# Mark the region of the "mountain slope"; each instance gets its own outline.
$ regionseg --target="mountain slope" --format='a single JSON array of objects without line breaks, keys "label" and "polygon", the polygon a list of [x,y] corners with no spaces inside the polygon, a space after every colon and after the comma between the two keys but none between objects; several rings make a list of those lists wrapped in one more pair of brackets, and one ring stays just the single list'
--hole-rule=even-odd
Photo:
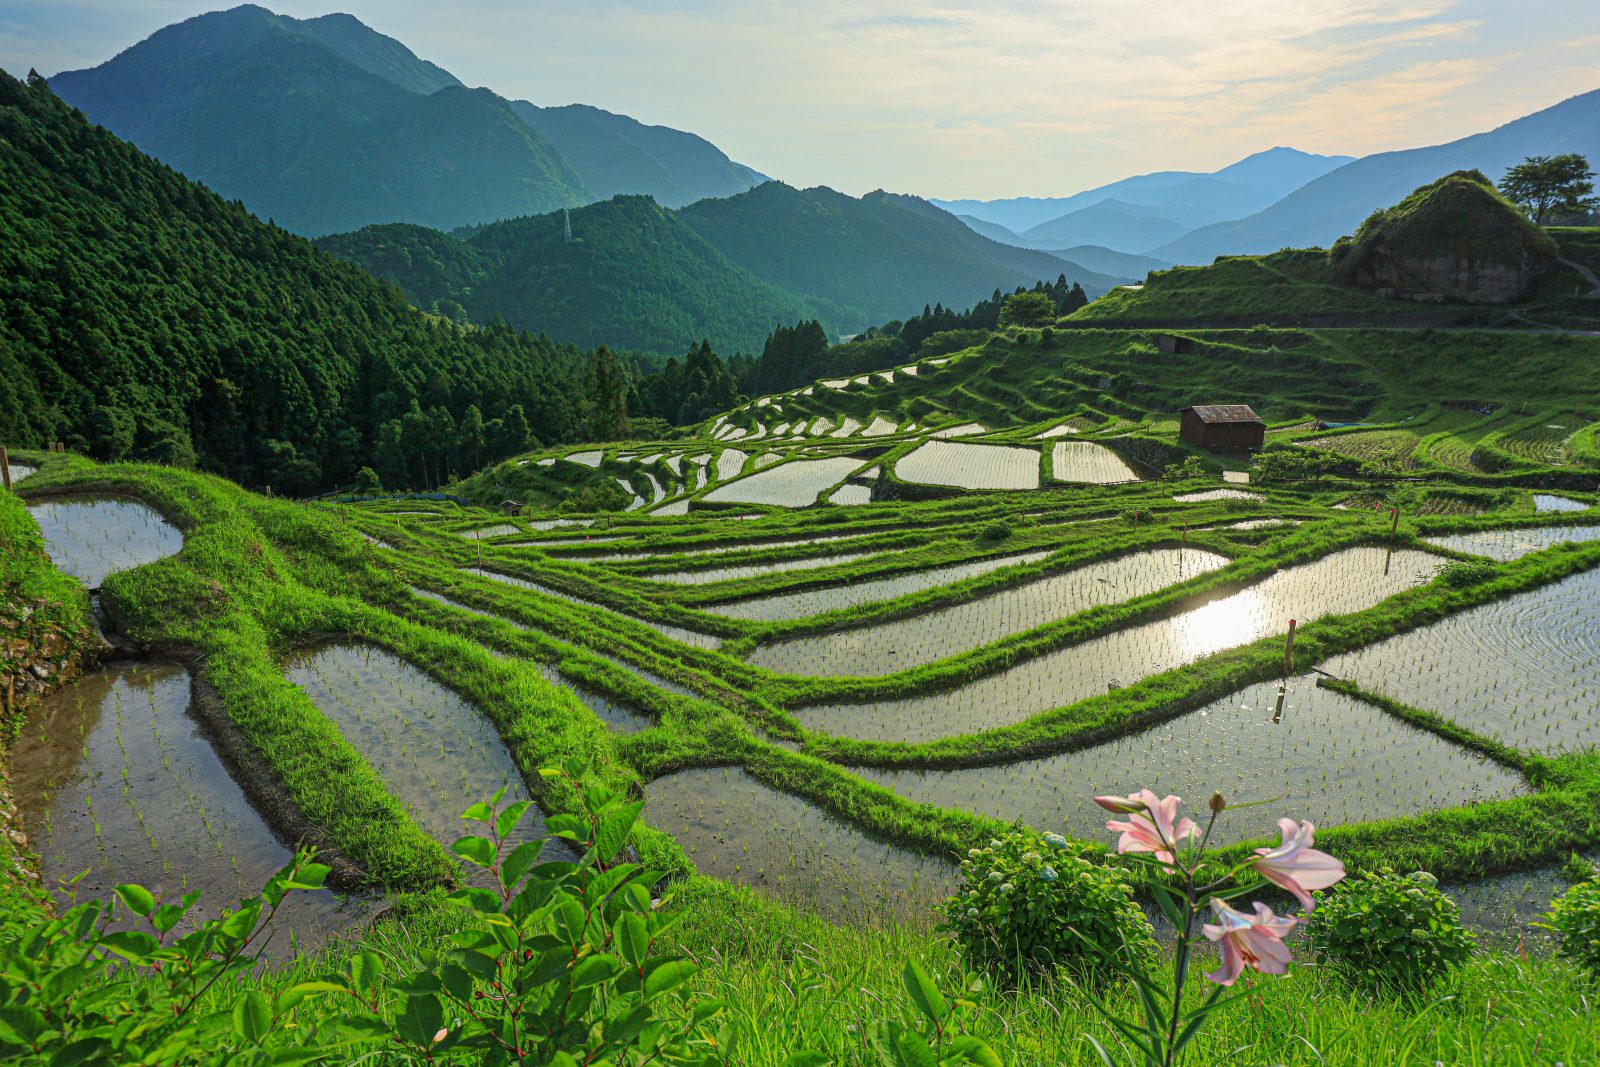
[{"label": "mountain slope", "polygon": [[96,68],[56,74],[51,87],[92,119],[188,174],[299,233],[320,234],[395,220],[449,229],[577,205],[624,192],[650,194],[673,206],[709,196],[730,196],[766,179],[696,136],[578,104],[548,109],[466,88],[454,76],[346,14],[299,20],[248,5],[199,16],[163,29]]},{"label": "mountain slope", "polygon": [[1080,244],[1100,245],[1120,251],[1137,253],[1145,249],[1166,243],[1188,232],[1189,228],[1171,217],[1161,208],[1152,208],[1112,199],[1077,210],[1029,229],[1020,236],[1032,247],[1060,248]]},{"label": "mountain slope", "polygon": [[[296,232],[317,234],[380,221],[406,220],[445,228],[577,204],[589,198],[582,181],[554,150],[491,92],[465,89],[388,38],[352,29],[353,20],[312,20],[311,29],[258,8],[238,8],[169,27],[96,69],[57,75],[51,86],[86,115],[176,168]],[[374,69],[419,86],[443,85],[426,95],[402,87]]]},{"label": "mountain slope", "polygon": [[736,197],[701,201],[679,211],[684,221],[710,243],[754,275],[800,296],[817,309],[826,324],[845,334],[892,319],[902,319],[934,301],[962,309],[990,295],[996,288],[1007,290],[1064,274],[1094,295],[1105,291],[1118,281],[1041,252],[1007,246],[973,232],[952,215],[918,198],[874,191],[858,200],[824,187],[800,190],[779,182],[768,182]]},{"label": "mountain slope", "polygon": [[403,287],[422,308],[453,300],[475,321],[490,322],[496,318],[579,345],[607,344],[620,348],[680,355],[692,344],[708,338],[720,352],[757,351],[772,328],[812,318],[816,313],[804,302],[737,267],[670,212],[645,197],[624,196],[570,212],[573,239],[568,243],[562,213],[512,219],[480,228],[463,238],[412,226],[379,226],[320,239],[319,246]]},{"label": "mountain slope", "polygon": [[580,353],[505,327],[467,331],[417,313],[396,290],[250,214],[84,121],[39,82],[27,86],[0,72],[0,440],[31,447],[60,439],[96,457],[199,464],[237,478],[297,493],[343,481],[367,464],[409,480],[400,420],[414,438],[452,427],[476,404],[506,448],[525,447],[529,426],[542,440],[560,439],[572,430],[574,399],[583,397],[586,363]]},{"label": "mountain slope", "polygon": [[1051,254],[1105,274],[1132,279],[1143,279],[1150,271],[1167,269],[1174,265],[1167,261],[1149,257],[1119,252],[1103,246],[1091,245],[1080,245],[1071,247],[1051,250]]},{"label": "mountain slope", "polygon": [[[1107,200],[1167,208],[1166,216],[1190,228],[1259,210],[1305,183],[1350,161],[1352,157],[1316,155],[1285,147],[1277,147],[1253,154],[1215,172],[1162,171],[1133,176],[1070,196],[1047,198],[1022,197],[988,201],[932,201],[943,208],[1006,226],[1020,234],[1038,225]],[[1115,246],[1124,251],[1138,250]]]},{"label": "mountain slope", "polygon": [[526,124],[555,146],[597,197],[606,198],[621,194],[645,194],[667,207],[679,207],[703,198],[735,195],[768,179],[751,169],[733,161],[711,143],[695,135],[666,127],[645,125],[632,118],[582,104],[542,108],[525,101],[514,101],[511,108]]},{"label": "mountain slope", "polygon": [[1354,231],[1369,213],[1402,199],[1414,189],[1450,171],[1476,169],[1497,181],[1508,167],[1528,156],[1578,152],[1600,160],[1600,90],[1568,100],[1490,131],[1437,146],[1376,154],[1347,164],[1316,179],[1251,217],[1198,230],[1149,253],[1178,263],[1208,263],[1218,255],[1268,252],[1285,247],[1326,246],[1339,236]]}]

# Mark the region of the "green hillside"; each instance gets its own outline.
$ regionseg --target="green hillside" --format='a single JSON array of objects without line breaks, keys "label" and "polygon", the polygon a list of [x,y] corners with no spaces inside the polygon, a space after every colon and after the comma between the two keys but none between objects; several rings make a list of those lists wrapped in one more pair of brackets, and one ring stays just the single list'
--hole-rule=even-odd
[{"label": "green hillside", "polygon": [[695,203],[680,211],[684,222],[735,262],[766,281],[796,294],[817,308],[825,324],[844,334],[909,316],[935,301],[951,307],[967,307],[993,293],[1065,274],[1068,282],[1078,281],[1092,296],[1104,292],[1118,281],[1040,252],[1007,246],[972,231],[957,218],[917,198],[877,192],[856,199],[823,187],[799,190],[779,182],[769,182],[738,196]]},{"label": "green hillside", "polygon": [[[398,284],[426,309],[447,301],[458,303],[475,322],[499,319],[585,347],[604,343],[624,349],[679,355],[698,340],[709,339],[722,352],[758,350],[773,327],[811,318],[815,314],[803,301],[756,278],[727,259],[669,211],[645,197],[625,196],[562,213],[513,219],[479,228],[460,238],[416,227],[380,226],[321,239],[319,246]],[[573,239],[565,239],[569,221]]]},{"label": "green hillside", "polygon": [[1121,287],[1070,316],[1071,323],[1202,325],[1478,325],[1588,327],[1600,322],[1600,302],[1584,294],[1591,288],[1577,272],[1556,260],[1562,257],[1583,261],[1589,242],[1586,230],[1570,229],[1540,233],[1478,173],[1452,174],[1419,188],[1399,204],[1374,213],[1355,234],[1336,241],[1331,249],[1288,249],[1264,255],[1222,257],[1209,266],[1152,271],[1143,285]]},{"label": "green hillside", "polygon": [[100,67],[57,75],[50,82],[62,98],[148,153],[295,232],[318,235],[396,219],[446,228],[584,203],[592,197],[575,171],[501,99],[486,90],[469,90],[391,40],[340,20],[300,23],[251,6],[201,17],[159,32]]},{"label": "green hillside", "polygon": [[[0,72],[0,440],[24,446],[63,440],[75,449],[107,459],[134,457],[201,466],[296,493],[344,481],[365,465],[404,476],[426,441],[453,439],[457,423],[477,426],[478,441],[464,444],[463,454],[525,446],[529,427],[539,440],[560,440],[570,433],[587,388],[585,359],[577,352],[505,327],[471,331],[416,312],[395,289],[277,229],[84,122],[40,81],[25,85]],[[413,484],[436,479],[449,465],[433,461],[434,478],[410,474]]]}]

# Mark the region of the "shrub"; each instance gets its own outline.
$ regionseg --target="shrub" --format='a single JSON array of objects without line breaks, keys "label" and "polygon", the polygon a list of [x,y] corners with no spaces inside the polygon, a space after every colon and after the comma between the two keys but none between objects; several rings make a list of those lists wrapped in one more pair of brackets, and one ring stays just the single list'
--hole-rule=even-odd
[{"label": "shrub", "polygon": [[1012,533],[1012,522],[1008,519],[1000,519],[986,526],[979,534],[977,539],[982,543],[989,544],[999,543],[1010,537]]},{"label": "shrub", "polygon": [[972,848],[962,862],[959,892],[942,903],[941,912],[968,966],[1013,983],[1025,972],[1041,974],[1064,968],[1084,980],[1101,981],[1111,974],[1110,961],[1084,943],[1086,939],[1109,955],[1154,953],[1156,947],[1150,923],[1133,898],[1133,888],[1122,871],[1102,864],[1096,855],[1053,834],[1046,837],[1018,828],[982,848]]},{"label": "shrub", "polygon": [[1491,562],[1480,560],[1451,562],[1442,570],[1440,576],[1445,583],[1456,588],[1462,588],[1488,581],[1496,575],[1497,570]]},{"label": "shrub", "polygon": [[1600,879],[1592,878],[1571,886],[1566,893],[1552,901],[1550,909],[1541,925],[1558,936],[1560,954],[1572,960],[1594,975],[1600,975]]},{"label": "shrub", "polygon": [[1204,462],[1194,455],[1188,455],[1180,462],[1169,464],[1163,473],[1163,479],[1171,481],[1181,481],[1206,477],[1209,473]]},{"label": "shrub", "polygon": [[1332,892],[1318,894],[1318,908],[1306,922],[1308,945],[1354,984],[1408,993],[1421,991],[1468,958],[1474,938],[1463,926],[1455,903],[1438,890],[1436,878],[1424,871],[1401,876],[1389,868],[1353,875]]}]

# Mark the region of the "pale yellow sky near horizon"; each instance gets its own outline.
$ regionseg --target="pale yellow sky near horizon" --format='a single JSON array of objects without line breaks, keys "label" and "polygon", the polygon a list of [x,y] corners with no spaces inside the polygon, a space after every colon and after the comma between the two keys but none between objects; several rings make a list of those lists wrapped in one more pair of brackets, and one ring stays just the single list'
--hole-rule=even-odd
[{"label": "pale yellow sky near horizon", "polygon": [[[573,4],[490,0],[442,5],[403,0],[279,0],[263,5],[299,17],[344,10],[472,84],[545,105],[581,101],[703,135],[739,161],[798,186],[825,184],[855,195],[878,187],[940,198],[1065,195],[1136,173],[1165,169],[1212,170],[1272,145],[1355,155],[1442,142],[1485,130],[1600,86],[1600,0],[1549,0],[1510,4],[1473,0],[1221,0],[1207,4],[1169,0],[1114,4],[936,2],[920,5],[872,0],[780,4],[767,0],[626,0]],[[0,68],[47,72],[97,64],[164,25],[218,5],[172,0],[0,0]]]}]

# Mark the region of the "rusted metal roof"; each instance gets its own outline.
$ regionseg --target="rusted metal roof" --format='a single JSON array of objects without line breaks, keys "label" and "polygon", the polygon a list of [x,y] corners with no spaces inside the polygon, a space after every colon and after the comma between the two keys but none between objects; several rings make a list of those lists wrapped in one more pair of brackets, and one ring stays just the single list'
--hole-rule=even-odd
[{"label": "rusted metal roof", "polygon": [[1202,422],[1209,424],[1230,423],[1260,423],[1264,425],[1264,421],[1246,404],[1230,404],[1228,405],[1195,405],[1183,410],[1192,410]]}]

